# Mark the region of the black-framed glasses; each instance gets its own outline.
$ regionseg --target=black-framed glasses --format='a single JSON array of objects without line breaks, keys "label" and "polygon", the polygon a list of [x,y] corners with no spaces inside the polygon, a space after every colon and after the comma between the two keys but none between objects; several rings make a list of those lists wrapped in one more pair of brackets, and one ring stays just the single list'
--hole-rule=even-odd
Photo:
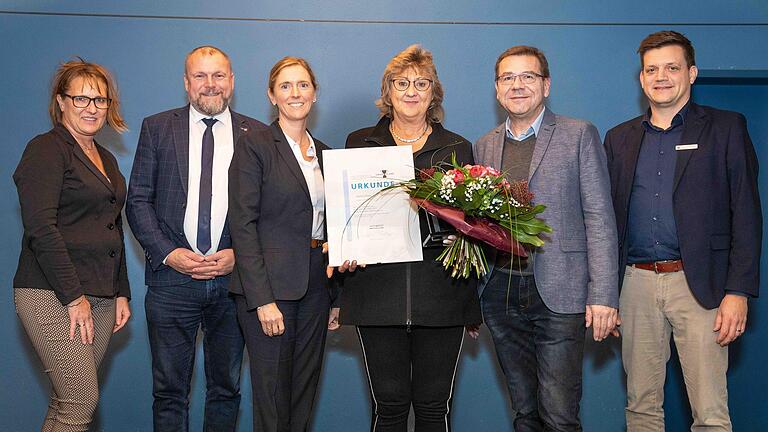
[{"label": "black-framed glasses", "polygon": [[512,73],[504,74],[496,77],[496,82],[503,86],[511,86],[515,81],[519,77],[524,84],[532,84],[539,78],[544,78],[544,76],[538,73],[530,71],[526,71],[518,74]]},{"label": "black-framed glasses", "polygon": [[72,99],[73,105],[77,108],[85,108],[89,106],[92,101],[97,109],[106,109],[110,106],[112,99],[104,97],[97,97],[93,98],[83,95],[74,95],[64,94],[62,95]]},{"label": "black-framed glasses", "polygon": [[399,91],[406,91],[410,86],[413,82],[414,88],[418,91],[424,91],[428,90],[431,86],[433,81],[429,79],[425,78],[418,78],[412,81],[406,78],[393,78],[391,81],[395,89]]}]

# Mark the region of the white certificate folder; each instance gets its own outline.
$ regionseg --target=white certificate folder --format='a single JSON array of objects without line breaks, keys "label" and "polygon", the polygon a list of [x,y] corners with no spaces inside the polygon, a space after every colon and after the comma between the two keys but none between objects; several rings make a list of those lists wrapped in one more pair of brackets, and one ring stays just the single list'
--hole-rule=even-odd
[{"label": "white certificate folder", "polygon": [[326,223],[329,246],[329,266],[339,266],[348,259],[367,264],[418,261],[423,259],[417,206],[410,201],[408,194],[399,188],[387,189],[392,186],[414,178],[412,146],[398,146],[332,150],[323,150],[323,165],[325,189]]}]

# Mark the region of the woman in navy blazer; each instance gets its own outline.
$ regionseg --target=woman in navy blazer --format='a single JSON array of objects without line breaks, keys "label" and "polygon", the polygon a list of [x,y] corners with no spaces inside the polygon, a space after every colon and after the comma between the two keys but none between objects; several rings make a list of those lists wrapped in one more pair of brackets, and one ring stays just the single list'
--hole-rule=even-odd
[{"label": "woman in navy blazer", "polygon": [[269,78],[268,97],[278,111],[278,118],[267,131],[252,131],[242,137],[235,150],[230,170],[229,211],[231,235],[236,258],[230,289],[236,297],[238,317],[243,330],[249,355],[253,396],[253,429],[260,431],[306,431],[308,427],[320,372],[327,327],[337,327],[329,324],[330,296],[322,251],[325,236],[324,223],[324,189],[319,153],[328,147],[312,137],[305,127],[316,95],[317,83],[309,64],[302,58],[285,57],[273,66]]},{"label": "woman in navy blazer", "polygon": [[121,329],[128,320],[130,291],[127,277],[121,213],[126,194],[125,181],[112,154],[95,142],[94,137],[106,122],[119,133],[127,128],[120,114],[117,89],[112,78],[102,66],[80,60],[61,64],[54,77],[49,109],[54,128],[30,141],[13,176],[18,192],[24,230],[18,268],[14,278],[16,309],[23,326],[41,360],[52,387],[47,414],[42,427],[44,431],[87,431],[98,401],[97,372],[112,334]]}]

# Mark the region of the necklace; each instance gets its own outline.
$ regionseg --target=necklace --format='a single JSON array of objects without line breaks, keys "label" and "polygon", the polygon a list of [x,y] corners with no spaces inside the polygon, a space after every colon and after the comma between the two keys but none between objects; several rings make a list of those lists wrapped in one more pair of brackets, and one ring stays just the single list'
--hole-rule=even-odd
[{"label": "necklace", "polygon": [[399,141],[406,143],[413,143],[418,141],[423,138],[427,131],[430,125],[426,124],[425,123],[425,127],[421,134],[417,137],[412,139],[406,139],[401,137],[394,132],[393,124],[391,123],[390,122],[389,129],[390,131],[393,136]]},{"label": "necklace", "polygon": [[78,143],[83,151],[84,151],[88,154],[95,150],[95,145],[90,146],[92,147],[87,147],[83,145],[78,142]]}]

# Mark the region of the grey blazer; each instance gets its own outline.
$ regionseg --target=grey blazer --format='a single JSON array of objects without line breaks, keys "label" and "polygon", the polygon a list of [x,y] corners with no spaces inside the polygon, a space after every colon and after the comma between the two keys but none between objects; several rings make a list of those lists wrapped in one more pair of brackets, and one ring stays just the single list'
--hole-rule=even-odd
[{"label": "grey blazer", "polygon": [[[529,172],[529,189],[534,195],[534,202],[548,207],[541,216],[553,229],[553,233],[544,236],[545,245],[538,249],[534,263],[534,275],[539,292],[547,307],[557,313],[584,313],[586,304],[598,304],[618,308],[618,251],[615,218],[610,195],[610,184],[605,154],[597,129],[590,123],[557,115],[546,109],[536,142]],[[500,168],[505,137],[505,126],[503,123],[477,141],[474,147],[476,163]],[[492,272],[492,268],[486,279],[479,284],[480,296]],[[495,254],[489,254],[490,266]]]}]

